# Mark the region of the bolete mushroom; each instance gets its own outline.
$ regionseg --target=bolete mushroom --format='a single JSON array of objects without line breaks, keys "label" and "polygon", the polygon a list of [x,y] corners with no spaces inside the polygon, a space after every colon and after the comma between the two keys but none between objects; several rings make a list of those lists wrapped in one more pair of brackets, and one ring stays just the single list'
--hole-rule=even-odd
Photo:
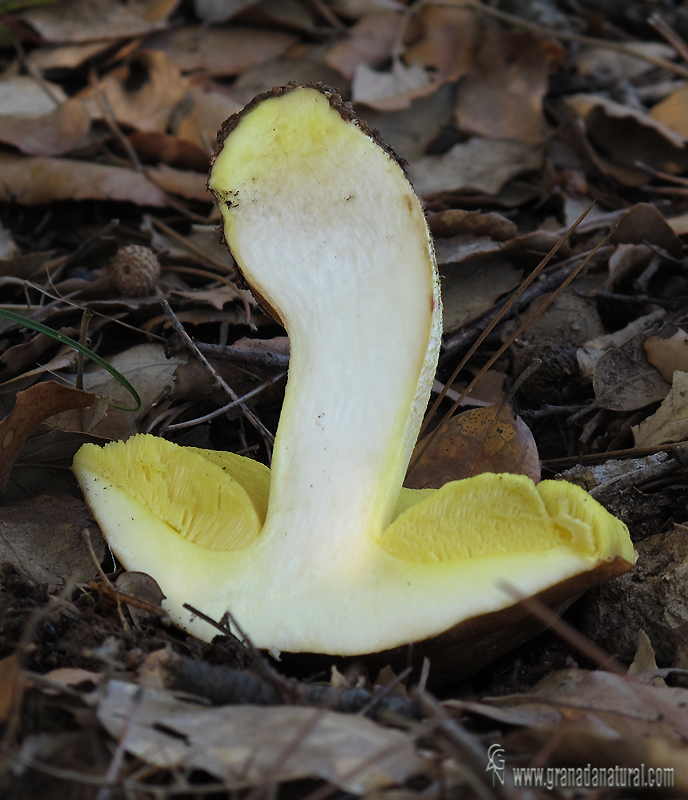
[{"label": "bolete mushroom", "polygon": [[557,608],[588,586],[626,570],[635,559],[627,528],[578,487],[557,480],[534,483],[523,476],[484,474],[433,490],[400,489],[430,392],[441,340],[441,302],[432,242],[421,207],[393,152],[329,88],[313,86],[280,88],[258,97],[223,125],[208,183],[222,212],[225,238],[240,270],[257,297],[286,328],[291,342],[291,363],[271,469],[234,454],[184,448],[150,435],[104,446],[83,445],[73,466],[88,502],[115,554],[126,568],[150,573],[166,595],[165,607],[177,625],[206,640],[217,631],[182,607],[186,602],[217,620],[229,609],[257,647],[277,651],[354,656],[385,651],[413,642],[438,645],[434,652],[456,676],[533,634],[523,611],[499,584],[506,578],[521,595],[542,597]]}]

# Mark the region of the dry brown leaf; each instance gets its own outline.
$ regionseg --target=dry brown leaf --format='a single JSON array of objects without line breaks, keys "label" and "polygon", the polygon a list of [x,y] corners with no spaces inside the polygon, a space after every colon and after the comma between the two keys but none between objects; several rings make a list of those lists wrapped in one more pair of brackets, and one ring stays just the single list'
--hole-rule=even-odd
[{"label": "dry brown leaf", "polygon": [[422,157],[426,148],[437,136],[452,117],[455,97],[455,84],[445,83],[431,94],[414,99],[408,108],[396,111],[382,111],[365,106],[357,106],[356,110],[360,117],[366,121],[370,127],[378,129],[384,141],[395,149],[396,153],[411,163]]},{"label": "dry brown leaf", "polygon": [[649,113],[650,117],[674,132],[685,138],[688,138],[688,81],[675,90],[670,95],[660,102],[653,106]]},{"label": "dry brown leaf", "polygon": [[312,34],[316,34],[317,26],[316,18],[310,5],[299,0],[259,0],[258,4],[252,5],[245,15],[247,21],[263,26],[272,28],[301,31]]},{"label": "dry brown leaf", "polygon": [[688,440],[688,372],[676,371],[673,374],[673,382],[659,409],[638,425],[632,428],[636,447],[654,446]]},{"label": "dry brown leaf", "polygon": [[38,584],[44,584],[49,592],[56,592],[72,577],[79,583],[97,577],[98,571],[82,537],[82,531],[88,529],[92,546],[99,562],[105,557],[107,549],[101,534],[86,505],[81,501],[65,495],[54,497],[44,495],[37,498],[4,507],[0,524],[0,560],[11,564]]},{"label": "dry brown leaf", "polygon": [[536,444],[528,426],[519,418],[515,418],[508,404],[503,402],[497,405],[465,411],[451,418],[439,435],[435,436],[415,466],[407,475],[404,485],[413,489],[439,488],[450,481],[464,479],[484,472],[525,474],[537,483],[540,478],[540,463]]},{"label": "dry brown leaf", "polygon": [[443,325],[445,333],[451,332],[464,325],[492,308],[495,302],[501,295],[511,291],[519,285],[522,272],[514,267],[510,261],[498,255],[473,257],[462,263],[449,263],[441,265],[443,308]]},{"label": "dry brown leaf", "polygon": [[285,85],[289,83],[304,84],[321,82],[336,88],[343,97],[349,95],[349,81],[338,72],[317,58],[317,51],[312,54],[308,53],[299,58],[284,58],[272,60],[246,70],[232,85],[232,94],[243,104],[250,102],[256,95],[269,90],[278,85]]},{"label": "dry brown leaf", "polygon": [[366,15],[347,31],[347,35],[333,46],[323,58],[326,63],[350,80],[353,78],[356,67],[361,64],[374,68],[380,66],[392,57],[392,47],[404,18],[402,14],[394,12],[380,12]]},{"label": "dry brown leaf", "polygon": [[140,131],[166,131],[171,114],[176,105],[184,98],[186,87],[178,68],[166,54],[158,50],[137,50],[126,63],[106,75],[96,86],[85,91],[80,96],[89,111],[92,119],[102,119],[107,116],[106,108],[110,110],[118,123],[126,125]]},{"label": "dry brown leaf", "polygon": [[641,244],[645,242],[656,245],[666,250],[675,257],[682,256],[684,246],[657,208],[649,203],[637,203],[626,211],[620,218],[617,226],[609,239],[613,242],[632,244]]},{"label": "dry brown leaf", "polygon": [[473,236],[469,234],[461,234],[440,239],[435,242],[436,255],[438,265],[443,266],[447,264],[457,264],[474,257],[490,253],[497,253],[500,249],[500,245],[488,236]]},{"label": "dry brown leaf", "polygon": [[617,348],[629,341],[636,335],[656,326],[657,322],[664,318],[667,312],[663,309],[658,309],[650,313],[630,322],[627,326],[610,334],[606,334],[587,341],[577,350],[577,359],[580,369],[580,378],[586,380],[591,380],[597,363],[605,351],[613,348]]},{"label": "dry brown leaf", "polygon": [[51,113],[68,99],[62,87],[57,84],[50,82],[41,83],[32,77],[16,75],[11,77],[0,80],[0,114],[5,115],[10,115],[23,118],[34,118],[44,116]]},{"label": "dry brown leaf", "polygon": [[244,10],[256,4],[259,0],[194,0],[194,9],[199,18],[206,23],[216,23],[225,21]]},{"label": "dry brown leaf", "polygon": [[[92,684],[96,685],[102,681],[105,676],[103,673],[98,673],[81,668],[69,667],[61,667],[48,672],[43,677],[52,683],[67,687],[77,687],[83,684]],[[59,694],[59,689],[52,689],[44,686],[42,689],[45,694],[51,695],[55,695]]]},{"label": "dry brown leaf", "polygon": [[376,788],[401,783],[428,768],[429,762],[416,754],[412,735],[378,725],[364,717],[296,706],[230,706],[207,708],[181,702],[166,692],[140,688],[133,684],[110,680],[97,711],[101,723],[126,751],[148,763],[165,768],[199,769],[218,777],[232,790],[262,784],[267,780],[276,783],[304,778],[320,778],[353,794],[364,794]]},{"label": "dry brown leaf", "polygon": [[390,11],[403,11],[405,8],[404,4],[398,0],[330,0],[329,4],[337,14],[349,19],[357,19],[365,15],[377,12]]},{"label": "dry brown leaf", "polygon": [[468,142],[457,144],[442,155],[425,156],[409,166],[408,171],[409,177],[419,195],[426,196],[442,192],[463,191],[472,190],[495,196],[510,179],[525,172],[537,170],[542,166],[542,149],[516,141],[487,139],[475,137]]},{"label": "dry brown leaf", "polygon": [[43,157],[25,157],[7,153],[0,153],[0,202],[11,202],[23,205],[45,205],[54,201],[95,199],[111,201],[128,201],[140,205],[164,207],[168,204],[165,191],[191,199],[209,203],[210,199],[206,187],[206,175],[199,173],[175,170],[169,167],[149,168],[146,174],[130,169],[83,161]]},{"label": "dry brown leaf", "polygon": [[129,393],[111,374],[100,368],[85,373],[83,379],[85,388],[101,397],[101,402],[84,413],[65,412],[50,420],[51,427],[74,431],[81,431],[113,439],[125,439],[137,432],[136,422],[151,410],[174,386],[174,373],[177,367],[186,361],[186,356],[165,357],[164,348],[157,344],[140,344],[111,357],[108,362],[133,385],[141,399],[141,407],[136,413],[108,407],[108,402],[126,405],[131,402]]},{"label": "dry brown leaf", "polygon": [[395,111],[409,108],[414,99],[433,93],[440,84],[436,81],[419,65],[406,66],[398,59],[393,59],[391,71],[380,72],[373,70],[365,64],[360,64],[356,67],[352,83],[352,102],[357,103],[383,111]]},{"label": "dry brown leaf", "polygon": [[428,212],[427,217],[428,224],[434,237],[449,237],[461,234],[471,234],[475,236],[487,236],[496,241],[506,241],[517,236],[518,232],[516,224],[502,215],[496,212],[483,213],[479,211],[469,211],[457,209],[449,209],[441,212]]},{"label": "dry brown leaf", "polygon": [[533,144],[541,141],[546,131],[542,103],[549,86],[549,55],[545,42],[527,33],[510,33],[492,30],[482,44],[475,66],[459,85],[456,109],[457,124],[462,130],[498,139],[512,139]]},{"label": "dry brown leaf", "polygon": [[182,106],[189,111],[182,115],[179,107],[174,115],[175,119],[172,126],[174,131],[180,139],[192,142],[202,149],[206,154],[211,152],[213,143],[222,124],[228,117],[241,110],[242,104],[231,97],[219,87],[215,89],[192,87],[188,91]]},{"label": "dry brown leaf", "polygon": [[266,61],[275,60],[299,40],[290,32],[237,25],[229,27],[202,27],[197,25],[185,25],[151,36],[146,43],[146,47],[163,51],[182,72],[200,72],[212,76],[238,76],[248,69]]},{"label": "dry brown leaf", "polygon": [[618,348],[606,351],[597,363],[593,379],[596,402],[600,407],[616,411],[635,411],[667,397],[671,388],[656,369],[648,363],[643,346],[647,335],[639,334]]},{"label": "dry brown leaf", "polygon": [[39,6],[21,13],[19,17],[37,31],[45,42],[56,43],[70,43],[89,42],[95,40],[108,40],[141,36],[165,27],[166,23],[161,20],[148,19],[149,4],[135,0],[126,4],[109,2],[109,0],[61,0],[59,4]]},{"label": "dry brown leaf", "polygon": [[646,268],[653,254],[651,249],[646,244],[619,244],[609,259],[609,276],[603,285],[603,289],[609,291],[618,283],[638,275]]},{"label": "dry brown leaf", "polygon": [[206,303],[219,310],[223,309],[224,305],[241,297],[239,293],[227,285],[220,286],[222,287],[193,291],[180,291],[174,290],[172,294],[194,301],[194,305]]},{"label": "dry brown leaf", "polygon": [[27,65],[42,72],[53,70],[69,70],[77,68],[85,62],[111,47],[113,43],[106,41],[98,41],[79,44],[36,48],[26,55]]},{"label": "dry brown leaf", "polygon": [[415,42],[405,50],[404,57],[408,64],[419,64],[425,68],[434,70],[446,80],[456,80],[467,74],[474,64],[479,50],[481,36],[483,31],[479,14],[469,8],[450,8],[429,5],[422,8],[420,18],[422,33],[419,41]]},{"label": "dry brown leaf", "polygon": [[95,395],[65,386],[55,381],[46,381],[31,387],[17,394],[15,404],[10,414],[0,421],[0,496],[4,490],[19,452],[36,427],[45,420],[69,409],[82,409],[93,405],[97,399]]},{"label": "dry brown leaf", "polygon": [[673,375],[675,371],[688,372],[688,333],[670,324],[664,326],[657,334],[648,338],[644,343],[644,347],[649,363],[657,369],[665,380],[670,383],[673,381]]},{"label": "dry brown leaf", "polygon": [[184,139],[164,133],[138,131],[129,135],[128,139],[139,157],[144,161],[166,164],[184,170],[190,170],[201,173],[205,172],[208,167],[208,158],[207,149]]},{"label": "dry brown leaf", "polygon": [[17,147],[21,152],[31,155],[53,156],[67,153],[83,143],[89,133],[91,121],[88,111],[79,100],[72,99],[66,101],[50,113],[37,117],[23,117],[16,115],[0,114],[0,141]]}]

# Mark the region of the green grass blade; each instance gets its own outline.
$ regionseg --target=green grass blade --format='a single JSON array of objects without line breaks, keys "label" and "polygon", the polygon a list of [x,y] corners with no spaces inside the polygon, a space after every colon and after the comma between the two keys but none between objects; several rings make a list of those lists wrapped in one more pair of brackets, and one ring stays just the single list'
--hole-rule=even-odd
[{"label": "green grass blade", "polygon": [[134,412],[139,410],[141,406],[141,399],[136,391],[126,378],[107,362],[88,348],[71,338],[40,323],[10,311],[0,308],[0,317],[4,318],[17,324],[47,335],[56,341],[70,346],[89,358],[113,376],[132,396],[136,404],[135,408],[128,408],[112,403],[108,404],[112,407],[123,411]]}]

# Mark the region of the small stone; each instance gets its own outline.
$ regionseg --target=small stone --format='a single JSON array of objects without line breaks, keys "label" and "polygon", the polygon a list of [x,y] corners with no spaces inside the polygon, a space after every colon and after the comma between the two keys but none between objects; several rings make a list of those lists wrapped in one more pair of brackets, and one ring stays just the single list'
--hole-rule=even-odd
[{"label": "small stone", "polygon": [[123,294],[130,297],[145,295],[152,291],[160,274],[160,265],[155,254],[150,248],[140,245],[129,245],[119,249],[110,263],[110,274],[113,285]]}]

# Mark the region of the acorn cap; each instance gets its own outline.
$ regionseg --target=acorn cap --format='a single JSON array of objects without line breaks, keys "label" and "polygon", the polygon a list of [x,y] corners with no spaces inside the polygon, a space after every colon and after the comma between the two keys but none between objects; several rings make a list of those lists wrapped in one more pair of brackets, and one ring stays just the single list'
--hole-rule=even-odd
[{"label": "acorn cap", "polygon": [[113,285],[123,294],[130,297],[140,296],[148,294],[152,291],[160,274],[160,265],[156,255],[150,248],[140,245],[129,245],[119,249],[110,263],[110,274]]}]

